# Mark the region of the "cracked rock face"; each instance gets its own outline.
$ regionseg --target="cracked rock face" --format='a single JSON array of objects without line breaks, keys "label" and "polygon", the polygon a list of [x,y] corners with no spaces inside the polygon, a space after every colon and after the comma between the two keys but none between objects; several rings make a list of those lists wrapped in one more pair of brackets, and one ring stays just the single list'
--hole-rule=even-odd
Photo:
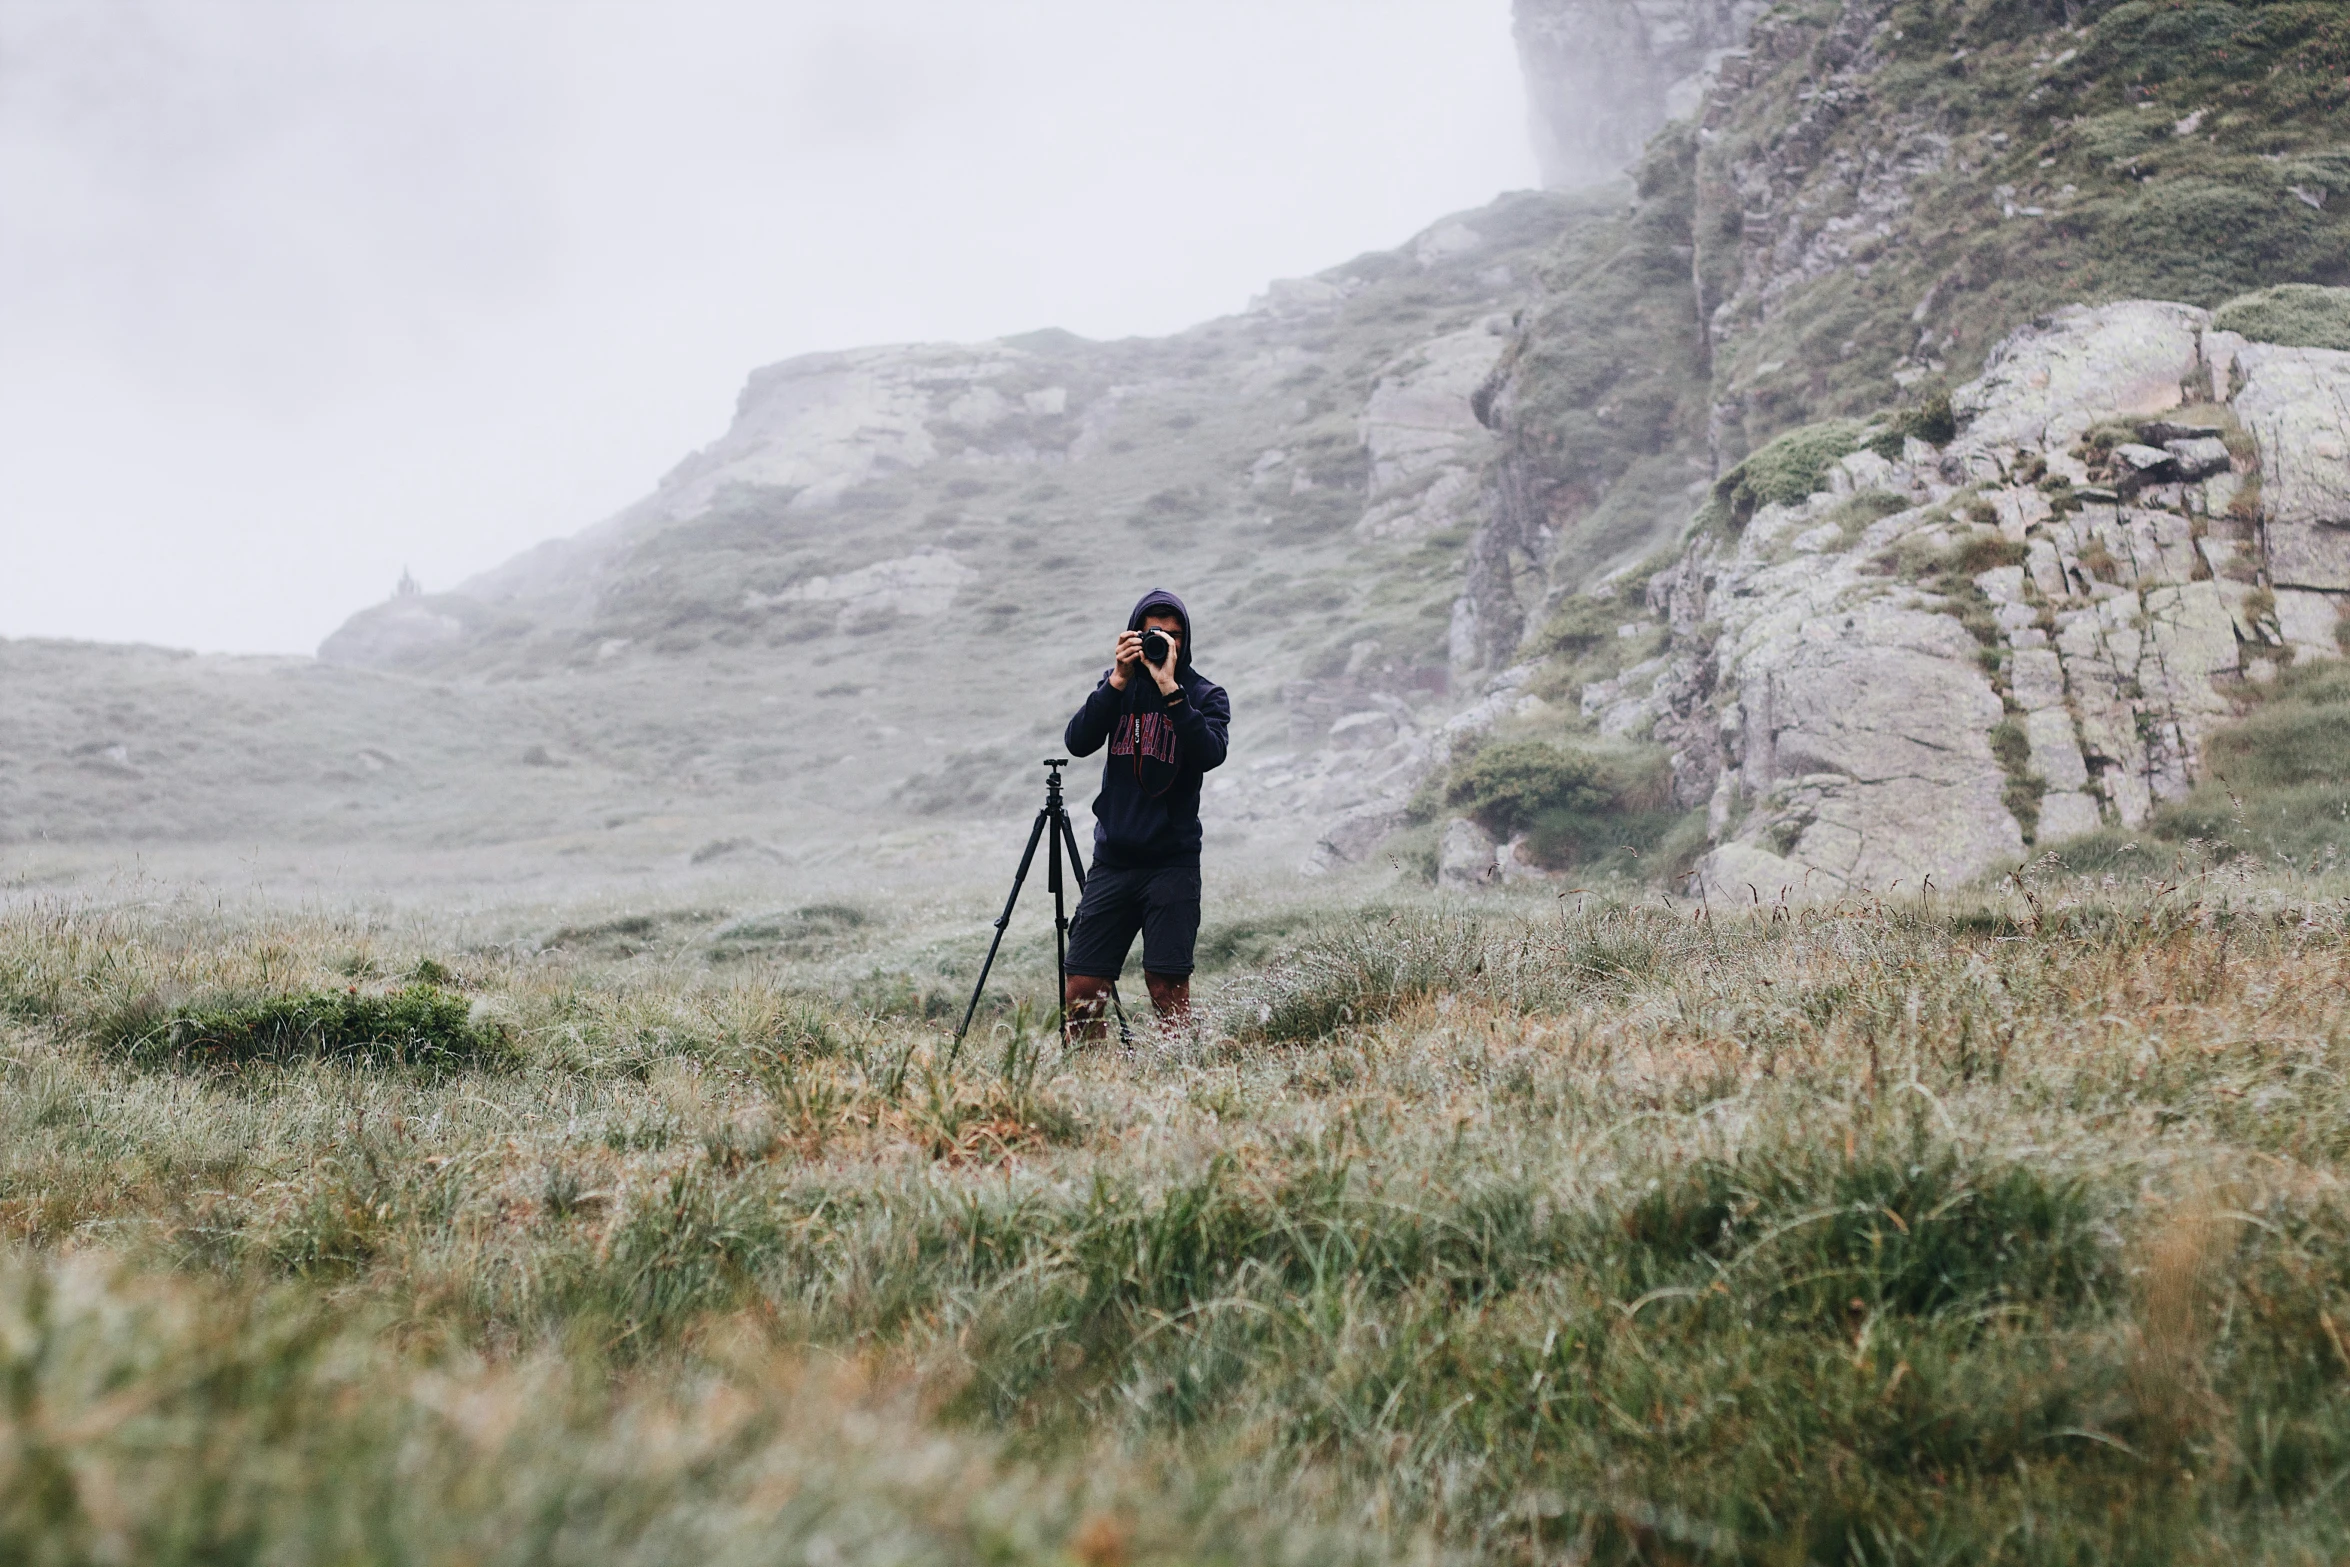
[{"label": "cracked rock face", "polygon": [[1731,770],[1723,779],[1748,806],[1737,841],[1747,860],[1766,849],[1822,892],[1886,885],[1935,873],[1965,875],[2022,852],[2021,830],[2000,802],[2005,779],[1987,736],[2001,714],[2000,696],[1977,664],[1974,638],[1922,593],[1858,580],[1850,562],[1842,562],[1804,588],[1783,595],[1762,584],[1749,605],[1725,618],[1740,689],[1725,719]]},{"label": "cracked rock face", "polygon": [[2151,416],[2179,407],[2199,369],[2199,335],[2208,318],[2205,312],[2184,306],[2138,300],[2098,308],[2070,307],[2011,337],[1988,357],[1983,375],[1954,394],[1954,407],[1966,424],[1963,446],[1973,449],[2068,447],[2100,417]]},{"label": "cracked rock face", "polygon": [[[2350,582],[2350,526],[2350,355],[2253,344],[2210,330],[2203,311],[2156,301],[2062,310],[2016,333],[1953,399],[1966,424],[1945,450],[1910,440],[1898,462],[1865,450],[1832,465],[1822,490],[1798,505],[1763,507],[1734,539],[1702,534],[1648,588],[1649,607],[1672,628],[1667,654],[1584,693],[1610,731],[1668,746],[1680,803],[1707,806],[1711,840],[1693,891],[1761,902],[1966,880],[2105,826],[2133,829],[2194,786],[2211,729],[2232,717],[2231,687],[2286,657],[2332,657]],[[2210,393],[2228,404],[2259,447],[2258,473],[2240,470],[2217,431],[2162,417]],[[2098,488],[2085,433],[2114,422],[2134,423],[2141,441],[2103,461],[2119,487]],[[2002,561],[1962,572],[1955,561]]]},{"label": "cracked rock face", "polygon": [[2275,586],[2332,592],[2350,591],[2350,352],[2250,344],[2231,333],[2207,333],[2215,387],[2233,391],[2232,406],[2259,446],[2266,555]]}]

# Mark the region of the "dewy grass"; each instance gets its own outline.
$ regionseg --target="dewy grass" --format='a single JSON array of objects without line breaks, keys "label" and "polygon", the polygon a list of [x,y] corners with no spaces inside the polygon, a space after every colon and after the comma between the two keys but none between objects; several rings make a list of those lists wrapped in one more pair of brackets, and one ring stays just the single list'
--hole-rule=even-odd
[{"label": "dewy grass", "polygon": [[120,996],[326,992],[346,972],[407,973],[448,943],[303,920],[41,906],[0,915],[0,980],[33,1001],[0,1030],[0,1489],[0,1556],[69,1561],[713,1560],[1142,1561],[2336,1559],[2350,1542],[2334,1500],[2350,1471],[2350,1206],[2350,939],[2336,882],[2254,874],[2241,863],[2137,884],[2026,874],[2000,894],[1770,911],[1497,896],[1471,913],[1413,894],[1375,910],[1307,898],[1248,912],[1275,951],[1235,950],[1195,1032],[1067,1051],[1018,1006],[972,1041],[950,1077],[938,1027],[855,1009],[861,967],[894,951],[892,926],[833,969],[472,948],[450,963],[513,1058],[434,1074],[324,1058],[234,1074],[127,1062],[103,1032]]},{"label": "dewy grass", "polygon": [[354,985],[342,990],[211,1000],[164,1011],[143,1000],[128,1003],[104,1021],[97,1042],[137,1064],[233,1067],[301,1061],[334,1061],[364,1066],[422,1068],[433,1072],[504,1064],[512,1054],[497,1026],[474,1024],[467,998],[424,983],[386,994],[367,994]]}]

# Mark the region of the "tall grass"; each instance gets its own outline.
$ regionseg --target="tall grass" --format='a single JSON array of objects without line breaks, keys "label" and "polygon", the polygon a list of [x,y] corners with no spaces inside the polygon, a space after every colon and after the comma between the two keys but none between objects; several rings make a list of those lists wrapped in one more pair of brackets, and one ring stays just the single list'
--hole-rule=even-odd
[{"label": "tall grass", "polygon": [[401,990],[431,945],[333,923],[44,907],[0,917],[0,1224],[20,1249],[6,1267],[0,1525],[55,1560],[710,1560],[868,1560],[1651,1559],[2032,1561],[2333,1558],[2350,1545],[2335,1502],[2350,1471],[2350,1220],[2338,1193],[2350,1132],[2350,948],[2331,884],[2260,878],[2240,866],[2122,885],[2028,874],[1994,897],[1743,912],[1577,900],[1267,914],[1290,944],[1222,984],[1193,1035],[1069,1052],[1016,1009],[947,1073],[941,1030],[857,1009],[858,982],[744,957],[660,966],[511,951],[435,957],[512,1054],[434,1075],[353,1059],[127,1060],[105,1031],[129,996],[200,1011],[214,995]]}]

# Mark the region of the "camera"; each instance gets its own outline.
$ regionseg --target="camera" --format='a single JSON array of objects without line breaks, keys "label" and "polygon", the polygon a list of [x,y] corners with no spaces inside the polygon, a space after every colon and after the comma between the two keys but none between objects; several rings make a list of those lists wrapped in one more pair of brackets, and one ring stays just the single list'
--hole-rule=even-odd
[{"label": "camera", "polygon": [[1170,646],[1169,641],[1163,632],[1155,628],[1143,630],[1141,637],[1141,646],[1144,660],[1147,664],[1155,666],[1164,663],[1168,655]]}]

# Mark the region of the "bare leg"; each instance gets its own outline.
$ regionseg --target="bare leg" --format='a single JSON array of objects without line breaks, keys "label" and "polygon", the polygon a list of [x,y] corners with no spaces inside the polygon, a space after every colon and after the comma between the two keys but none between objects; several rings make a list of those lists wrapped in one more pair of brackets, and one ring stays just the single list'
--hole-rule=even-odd
[{"label": "bare leg", "polygon": [[1182,1022],[1188,1020],[1190,1013],[1190,983],[1188,975],[1174,976],[1146,972],[1145,979],[1154,1008],[1160,1019],[1170,1022]]},{"label": "bare leg", "polygon": [[1085,1040],[1100,1040],[1107,1036],[1106,1018],[1113,981],[1092,976],[1071,974],[1067,976],[1064,1000],[1072,1037]]}]

